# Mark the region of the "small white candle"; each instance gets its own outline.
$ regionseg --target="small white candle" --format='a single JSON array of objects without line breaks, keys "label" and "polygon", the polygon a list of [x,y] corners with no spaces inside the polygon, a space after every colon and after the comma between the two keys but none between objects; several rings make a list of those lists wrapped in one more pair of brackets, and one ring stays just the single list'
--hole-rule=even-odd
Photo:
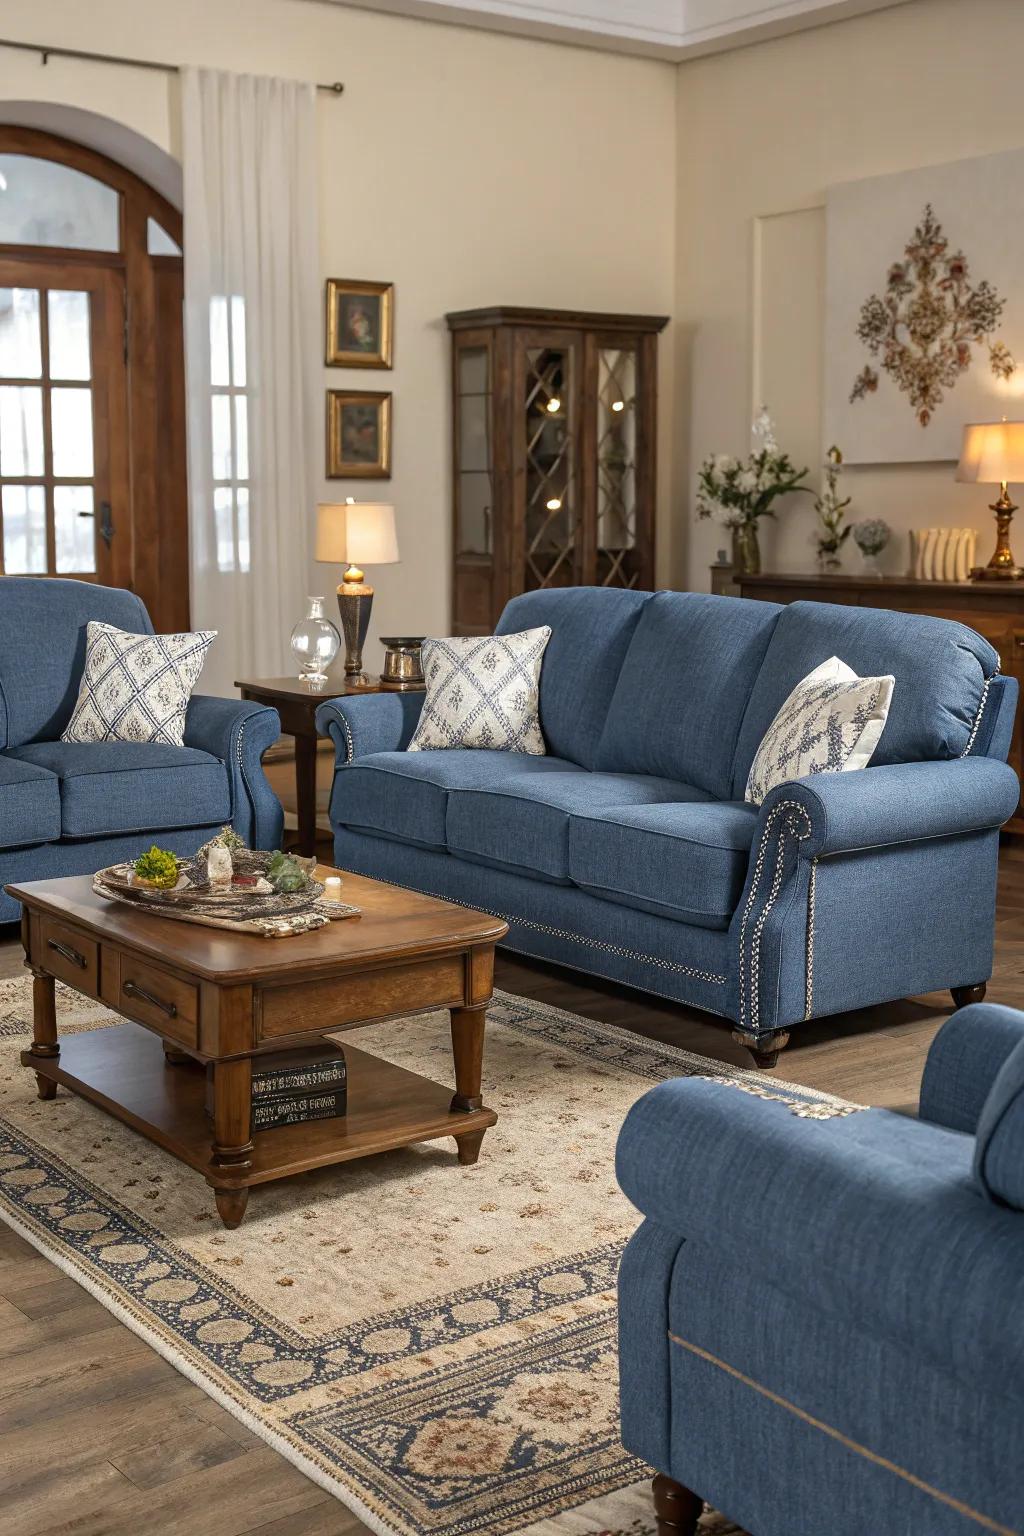
[{"label": "small white candle", "polygon": [[330,901],[341,902],[342,898],[342,879],[338,876],[327,876],[325,879],[325,899]]}]

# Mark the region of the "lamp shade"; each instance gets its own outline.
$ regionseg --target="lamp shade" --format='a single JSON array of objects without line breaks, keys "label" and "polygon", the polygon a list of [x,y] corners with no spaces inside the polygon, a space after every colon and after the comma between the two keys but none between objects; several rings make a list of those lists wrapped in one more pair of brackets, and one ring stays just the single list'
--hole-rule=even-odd
[{"label": "lamp shade", "polygon": [[999,484],[1005,482],[1024,483],[1024,421],[1008,421],[964,425],[962,451],[955,478],[962,482]]},{"label": "lamp shade", "polygon": [[317,510],[316,542],[315,557],[318,562],[339,564],[374,565],[397,562],[399,558],[393,506],[385,504],[348,502],[340,504],[319,504]]}]

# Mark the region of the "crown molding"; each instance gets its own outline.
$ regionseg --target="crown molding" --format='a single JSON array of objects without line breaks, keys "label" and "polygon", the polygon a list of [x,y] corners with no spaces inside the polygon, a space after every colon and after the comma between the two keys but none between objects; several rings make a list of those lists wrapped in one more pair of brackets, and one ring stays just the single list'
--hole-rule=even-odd
[{"label": "crown molding", "polygon": [[680,62],[907,3],[910,0],[633,0],[627,5],[618,0],[322,0],[326,3],[523,36],[539,37],[599,49]]}]

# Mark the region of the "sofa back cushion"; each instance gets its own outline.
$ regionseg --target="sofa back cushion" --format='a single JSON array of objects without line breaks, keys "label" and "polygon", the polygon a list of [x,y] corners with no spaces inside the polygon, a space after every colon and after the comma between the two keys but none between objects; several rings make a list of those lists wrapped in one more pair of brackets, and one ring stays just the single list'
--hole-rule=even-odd
[{"label": "sofa back cushion", "polygon": [[580,587],[532,592],[515,598],[506,605],[497,626],[498,635],[549,626],[551,630],[540,675],[540,721],[547,749],[551,755],[594,768],[597,749],[618,675],[642,610],[652,600],[649,592]]},{"label": "sofa back cushion", "polygon": [[134,633],[152,633],[152,626],[142,601],[132,593],[80,581],[45,578],[4,577],[0,579],[0,749],[18,747],[34,741],[58,740],[73,712],[84,667],[87,622],[97,619]]},{"label": "sofa back cushion", "polygon": [[986,683],[999,669],[999,656],[983,637],[963,625],[931,616],[803,601],[788,605],[779,619],[752,692],[737,747],[733,776],[733,794],[742,796],[752,762],[765,733],[789,693],[808,672],[831,656],[838,656],[860,676],[894,675],[895,683],[887,721],[871,760],[873,765],[956,758],[967,752],[986,693]]},{"label": "sofa back cushion", "polygon": [[975,1144],[974,1177],[986,1196],[995,1203],[1024,1211],[1024,1042],[1020,1042],[1006,1059],[996,1077],[985,1101],[977,1126]]},{"label": "sofa back cushion", "polygon": [[731,775],[737,740],[752,688],[781,611],[777,604],[695,593],[658,592],[644,608],[618,678],[598,752],[596,767],[609,771],[646,773],[684,781],[723,799],[731,799]]}]

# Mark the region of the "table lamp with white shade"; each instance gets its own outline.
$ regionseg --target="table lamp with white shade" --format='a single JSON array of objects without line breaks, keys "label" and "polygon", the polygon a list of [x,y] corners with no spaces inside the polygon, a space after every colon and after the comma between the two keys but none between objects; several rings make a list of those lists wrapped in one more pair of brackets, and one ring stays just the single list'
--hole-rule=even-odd
[{"label": "table lamp with white shade", "polygon": [[1000,496],[989,508],[995,513],[997,524],[996,548],[987,566],[973,568],[971,579],[1015,579],[1024,576],[1024,571],[1015,561],[1009,542],[1010,521],[1017,508],[1008,495],[1008,483],[1024,483],[1024,421],[1004,421],[970,424],[964,426],[962,450],[956,474],[957,481],[1000,485]]},{"label": "table lamp with white shade", "polygon": [[363,566],[398,562],[399,558],[393,506],[377,503],[358,503],[351,499],[341,504],[319,504],[317,510],[316,547],[315,557],[318,562],[340,564],[346,567],[337,591],[339,609],[346,648],[345,675],[350,682],[365,681],[362,671],[362,651],[369,625],[374,588],[365,581]]}]

